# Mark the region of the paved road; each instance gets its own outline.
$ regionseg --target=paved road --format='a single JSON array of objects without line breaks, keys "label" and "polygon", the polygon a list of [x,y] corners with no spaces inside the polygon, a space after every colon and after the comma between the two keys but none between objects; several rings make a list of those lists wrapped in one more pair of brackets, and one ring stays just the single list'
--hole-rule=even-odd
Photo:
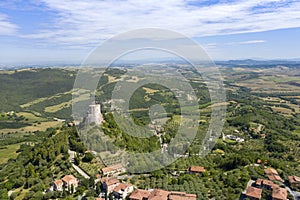
[{"label": "paved road", "polygon": [[72,167],[81,175],[85,178],[88,179],[90,178],[90,176],[84,172],[81,168],[76,165],[72,163]]},{"label": "paved road", "polygon": [[294,191],[293,191],[287,186],[285,186],[288,191],[294,198],[294,200],[299,200],[300,198],[300,192]]},{"label": "paved road", "polygon": [[245,194],[246,194],[246,190],[248,187],[252,186],[253,183],[255,183],[255,181],[251,179],[250,179],[247,184],[246,188],[242,193]]},{"label": "paved road", "polygon": [[73,168],[82,176],[87,179],[88,179],[91,177],[86,173],[78,166],[73,163],[74,161],[75,156],[76,152],[74,151],[68,150],[69,156],[70,154],[69,160],[71,163]]}]

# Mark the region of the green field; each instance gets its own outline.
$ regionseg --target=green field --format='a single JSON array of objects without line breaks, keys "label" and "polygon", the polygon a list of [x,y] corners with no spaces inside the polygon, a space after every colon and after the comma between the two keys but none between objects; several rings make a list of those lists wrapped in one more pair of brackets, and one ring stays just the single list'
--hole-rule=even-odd
[{"label": "green field", "polygon": [[12,158],[12,159],[16,158],[18,154],[15,152],[19,149],[20,145],[21,144],[14,144],[6,146],[0,148],[0,164],[6,163],[8,160]]}]

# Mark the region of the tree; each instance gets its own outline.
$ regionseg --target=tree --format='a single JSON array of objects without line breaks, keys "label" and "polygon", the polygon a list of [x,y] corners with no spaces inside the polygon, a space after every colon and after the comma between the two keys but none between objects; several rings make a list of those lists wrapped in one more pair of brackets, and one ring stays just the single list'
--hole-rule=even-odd
[{"label": "tree", "polygon": [[88,152],[87,152],[82,160],[84,162],[91,162],[92,161],[94,157],[92,153]]}]

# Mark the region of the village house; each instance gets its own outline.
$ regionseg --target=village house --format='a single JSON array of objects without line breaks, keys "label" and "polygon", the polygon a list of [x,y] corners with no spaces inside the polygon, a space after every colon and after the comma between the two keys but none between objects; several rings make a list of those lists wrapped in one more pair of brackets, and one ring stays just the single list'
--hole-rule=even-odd
[{"label": "village house", "polygon": [[283,184],[284,180],[278,175],[268,175],[269,180],[274,181],[282,182]]},{"label": "village house", "polygon": [[55,180],[53,184],[53,190],[56,191],[62,191],[63,189],[63,181],[61,180]]},{"label": "village house", "polygon": [[274,181],[284,182],[285,181],[281,178],[276,170],[272,168],[266,168],[264,171],[267,176],[269,180]]},{"label": "village house", "polygon": [[289,176],[288,179],[289,179],[289,183],[293,186],[298,185],[300,185],[300,177],[294,176]]},{"label": "village house", "polygon": [[277,170],[276,170],[272,168],[269,167],[264,170],[264,171],[266,175],[268,175],[273,174],[278,175],[278,174]]},{"label": "village house", "polygon": [[288,197],[287,190],[284,188],[278,187],[274,187],[272,193],[272,199],[275,200],[287,200],[287,195]]},{"label": "village house", "polygon": [[168,200],[168,197],[170,193],[171,192],[163,190],[157,189],[153,189],[155,190],[151,191],[151,193],[148,198],[148,200]]},{"label": "village house", "polygon": [[101,181],[102,176],[100,175],[102,174],[96,174],[95,179],[95,183],[99,183],[97,182]]},{"label": "village house", "polygon": [[129,196],[129,200],[147,200],[150,195],[150,191],[138,189],[137,189]]},{"label": "village house", "polygon": [[123,166],[122,164],[116,164],[118,165],[109,166],[101,169],[100,172],[101,172],[103,176],[113,176],[117,175],[121,173],[124,173],[126,170]]},{"label": "village house", "polygon": [[255,183],[255,184],[257,187],[269,190],[272,190],[274,186],[278,186],[272,182],[273,181],[261,179],[257,179]]},{"label": "village house", "polygon": [[187,170],[191,173],[197,174],[202,173],[206,171],[204,167],[202,166],[192,166]]},{"label": "village house", "polygon": [[134,188],[134,186],[132,184],[128,183],[120,183],[119,185],[115,187],[112,193],[114,198],[114,199],[118,200],[121,199],[125,199],[128,195],[129,197],[129,194],[133,192]]},{"label": "village house", "polygon": [[246,190],[246,193],[245,194],[247,197],[248,198],[251,200],[260,200],[262,196],[261,197],[262,191],[262,189],[249,186]]},{"label": "village house", "polygon": [[53,183],[53,190],[56,191],[63,191],[63,189],[68,190],[69,190],[73,187],[74,190],[73,193],[78,186],[78,182],[77,178],[72,175],[66,175],[60,180],[55,180]]},{"label": "village house", "polygon": [[106,177],[101,179],[102,187],[100,196],[103,197],[104,197],[106,192],[108,194],[112,192],[113,192],[113,191],[120,183],[118,179],[116,178],[110,178]]},{"label": "village house", "polygon": [[78,182],[77,178],[72,175],[65,175],[62,179],[63,183],[65,188],[68,189],[70,188],[70,190],[73,185],[74,190],[75,192],[75,190],[78,186]]}]

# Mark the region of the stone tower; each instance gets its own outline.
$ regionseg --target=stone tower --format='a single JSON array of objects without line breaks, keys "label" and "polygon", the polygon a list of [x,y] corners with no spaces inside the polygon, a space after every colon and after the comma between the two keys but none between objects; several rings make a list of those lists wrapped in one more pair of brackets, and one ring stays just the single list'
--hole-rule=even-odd
[{"label": "stone tower", "polygon": [[94,122],[96,125],[100,125],[102,123],[103,119],[101,112],[100,105],[101,104],[91,104],[93,105],[89,105],[88,117],[87,118],[87,123],[90,124]]}]

